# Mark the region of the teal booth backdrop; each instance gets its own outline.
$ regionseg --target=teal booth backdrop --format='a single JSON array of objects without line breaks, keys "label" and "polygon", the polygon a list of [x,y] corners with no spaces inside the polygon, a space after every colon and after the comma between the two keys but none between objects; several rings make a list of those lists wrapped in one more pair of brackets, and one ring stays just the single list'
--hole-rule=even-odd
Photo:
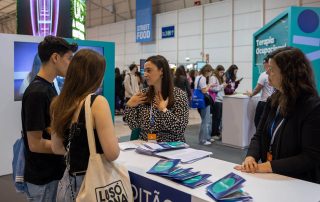
[{"label": "teal booth backdrop", "polygon": [[260,73],[264,71],[262,62],[264,57],[269,53],[278,48],[288,46],[296,47],[302,50],[306,54],[312,65],[314,70],[317,88],[318,92],[320,92],[320,20],[320,8],[316,7],[290,7],[264,26],[253,35],[253,67],[252,75],[253,73],[252,87],[255,87]]},{"label": "teal booth backdrop", "polygon": [[69,42],[74,42],[81,46],[97,47],[101,47],[103,48],[104,56],[106,60],[106,69],[103,82],[102,87],[103,96],[108,100],[113,119],[114,119],[115,94],[115,43],[113,42],[105,42],[97,41],[83,40],[65,39]]}]

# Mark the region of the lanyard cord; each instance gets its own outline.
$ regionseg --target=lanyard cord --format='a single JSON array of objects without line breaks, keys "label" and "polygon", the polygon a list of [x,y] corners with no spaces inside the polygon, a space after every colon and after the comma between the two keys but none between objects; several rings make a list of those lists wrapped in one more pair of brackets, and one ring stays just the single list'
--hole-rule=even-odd
[{"label": "lanyard cord", "polygon": [[150,108],[150,123],[151,131],[152,129],[155,124],[155,122],[153,113],[152,109],[153,111],[153,106],[152,108],[153,103],[151,103]]},{"label": "lanyard cord", "polygon": [[269,153],[272,149],[272,145],[274,141],[275,135],[285,119],[283,118],[274,131],[273,130],[273,129],[275,125],[276,119],[277,121],[277,116],[279,115],[279,111],[280,107],[278,106],[275,118],[274,118],[270,129],[270,133],[271,139],[269,147]]}]

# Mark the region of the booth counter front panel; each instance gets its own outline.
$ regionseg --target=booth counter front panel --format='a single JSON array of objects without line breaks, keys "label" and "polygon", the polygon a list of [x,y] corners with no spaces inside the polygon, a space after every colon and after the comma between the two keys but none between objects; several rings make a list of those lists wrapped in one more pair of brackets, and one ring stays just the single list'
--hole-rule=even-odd
[{"label": "booth counter front panel", "polygon": [[[253,197],[253,201],[263,202],[278,201],[288,201],[293,202],[312,201],[316,202],[320,201],[320,185],[276,174],[258,174],[244,173],[234,170],[233,168],[236,164],[209,157],[190,164],[178,164],[185,168],[191,167],[196,171],[201,171],[202,174],[209,174],[213,175],[208,179],[214,182],[232,172],[242,177],[247,180],[243,185],[243,190],[247,192]],[[167,201],[187,202],[190,201],[195,202],[214,201],[206,193],[206,186],[204,186],[194,189],[189,188],[164,178],[146,173],[154,164],[160,160],[158,157],[142,155],[132,150],[128,151],[121,151],[120,155],[117,161],[123,163],[129,170],[135,201]]]}]

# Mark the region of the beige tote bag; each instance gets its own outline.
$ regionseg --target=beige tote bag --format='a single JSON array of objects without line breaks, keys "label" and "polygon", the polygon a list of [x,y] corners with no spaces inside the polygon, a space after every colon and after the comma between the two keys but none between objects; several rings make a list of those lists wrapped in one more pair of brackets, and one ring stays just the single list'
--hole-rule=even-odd
[{"label": "beige tote bag", "polygon": [[96,147],[93,128],[92,121],[92,115],[90,106],[91,100],[91,95],[88,95],[85,102],[85,109],[86,123],[87,135],[89,147],[90,155],[89,159],[88,166],[85,176],[76,199],[77,202],[91,202],[110,201],[133,202],[133,195],[129,175],[127,169],[119,164],[114,162],[110,162],[105,158],[103,154],[98,154],[96,151]]}]

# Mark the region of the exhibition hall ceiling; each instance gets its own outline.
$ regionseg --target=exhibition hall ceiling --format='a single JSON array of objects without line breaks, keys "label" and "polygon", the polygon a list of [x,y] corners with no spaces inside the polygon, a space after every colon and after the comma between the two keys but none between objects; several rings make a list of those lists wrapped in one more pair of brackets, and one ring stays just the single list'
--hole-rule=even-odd
[{"label": "exhibition hall ceiling", "polygon": [[[86,0],[87,9],[87,13],[86,26],[89,27],[99,26],[100,25],[113,23],[125,20],[134,19],[136,14],[136,0]],[[17,0],[0,0],[0,33],[16,33],[16,4]],[[194,0],[152,0],[153,8],[153,14],[157,14],[190,7],[194,6]],[[205,4],[217,2],[223,0],[201,0],[201,5]]]},{"label": "exhibition hall ceiling", "polygon": [[[135,18],[136,13],[136,0],[87,0],[87,27],[92,27],[104,24],[108,24],[131,19]],[[186,8],[194,6],[195,0],[152,0],[153,8],[153,14],[156,14]],[[201,5],[205,4],[217,2],[223,0],[201,0]]]}]

